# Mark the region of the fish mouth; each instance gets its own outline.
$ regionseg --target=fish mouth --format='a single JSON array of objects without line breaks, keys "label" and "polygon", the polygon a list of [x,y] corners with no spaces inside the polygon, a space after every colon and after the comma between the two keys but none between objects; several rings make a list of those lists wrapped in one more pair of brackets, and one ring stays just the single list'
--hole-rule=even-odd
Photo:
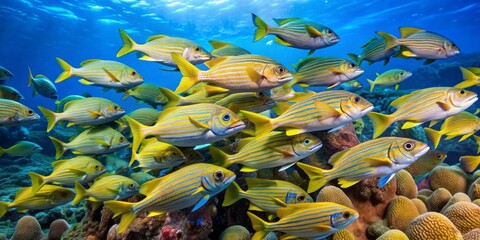
[{"label": "fish mouth", "polygon": [[431,148],[427,145],[425,145],[425,147],[417,153],[415,154],[414,158],[418,158],[417,159],[427,153],[430,149]]},{"label": "fish mouth", "polygon": [[323,147],[323,143],[321,142],[317,143],[317,144],[312,146],[312,147],[309,148],[309,151],[314,151],[316,148],[318,150]]},{"label": "fish mouth", "polygon": [[238,121],[232,124],[228,129],[226,133],[226,134],[230,134],[228,133],[239,131],[245,128],[246,126],[246,124],[241,120],[239,121]]},{"label": "fish mouth", "polygon": [[407,73],[404,77],[404,79],[406,79],[412,76],[412,73],[411,72]]},{"label": "fish mouth", "polygon": [[344,113],[350,118],[355,120],[356,119],[364,116],[375,108],[374,107],[371,103],[369,106],[361,110],[360,111],[358,115],[359,116],[354,116],[353,114],[351,115],[347,112]]},{"label": "fish mouth", "polygon": [[229,185],[236,179],[236,175],[234,175],[224,181],[224,183],[225,185]]}]

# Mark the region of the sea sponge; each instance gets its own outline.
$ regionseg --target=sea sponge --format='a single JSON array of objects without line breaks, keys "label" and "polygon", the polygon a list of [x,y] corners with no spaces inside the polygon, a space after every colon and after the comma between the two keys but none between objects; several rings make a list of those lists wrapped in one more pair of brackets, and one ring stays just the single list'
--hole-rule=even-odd
[{"label": "sea sponge", "polygon": [[475,229],[463,235],[463,239],[466,240],[476,240],[480,239],[480,228],[476,228],[478,229]]},{"label": "sea sponge", "polygon": [[340,188],[333,186],[327,186],[322,188],[320,192],[318,194],[316,200],[316,202],[331,202],[340,204],[346,206],[350,208],[355,209],[352,202],[351,201],[348,197]]},{"label": "sea sponge", "polygon": [[63,233],[68,230],[70,226],[69,225],[67,221],[63,219],[56,219],[58,220],[54,220],[50,225],[50,228],[48,234],[47,240],[60,240],[62,236]]},{"label": "sea sponge", "polygon": [[459,192],[467,192],[469,182],[470,178],[462,169],[457,166],[436,166],[432,171],[429,177],[429,185],[432,190],[435,190],[440,188],[444,188],[448,190],[452,194]]},{"label": "sea sponge", "polygon": [[405,232],[408,227],[410,222],[416,217],[420,215],[415,204],[411,200],[406,197],[402,196],[397,196],[392,200],[388,206],[386,214],[386,220],[387,226],[391,229],[398,229]]},{"label": "sea sponge", "polygon": [[477,178],[470,186],[468,192],[468,196],[471,198],[472,202],[473,200],[480,199],[480,178]]},{"label": "sea sponge", "polygon": [[390,230],[385,233],[375,240],[409,240],[409,239],[405,233],[399,230],[395,229],[391,230]]},{"label": "sea sponge", "polygon": [[250,234],[249,230],[244,227],[240,225],[234,225],[225,229],[221,234],[219,238],[219,240],[250,240]]},{"label": "sea sponge", "polygon": [[38,221],[34,217],[30,216],[23,216],[17,223],[14,234],[11,238],[11,240],[39,240],[43,238],[44,236],[40,225]]},{"label": "sea sponge", "polygon": [[417,198],[413,198],[415,199],[411,199],[411,200],[415,205],[420,215],[421,214],[428,212],[428,210],[424,202],[421,200]]},{"label": "sea sponge", "polygon": [[406,234],[410,240],[462,240],[462,234],[448,218],[439,213],[432,212],[428,212],[415,218],[411,223],[406,232]]},{"label": "sea sponge", "polygon": [[367,229],[367,235],[369,238],[370,239],[376,239],[390,230],[392,230],[391,229],[387,227],[385,221],[381,220],[379,220],[370,225]]},{"label": "sea sponge", "polygon": [[440,188],[436,190],[435,190],[431,196],[425,201],[426,208],[430,211],[439,212],[445,205],[450,199],[452,196],[448,190],[444,188]]},{"label": "sea sponge", "polygon": [[353,234],[349,231],[345,229],[343,229],[333,234],[332,240],[355,240],[355,238]]},{"label": "sea sponge", "polygon": [[408,172],[404,170],[401,170],[396,173],[395,177],[397,182],[397,187],[396,194],[399,195],[404,196],[410,199],[416,198],[417,196],[417,187],[415,181],[409,172]]},{"label": "sea sponge", "polygon": [[458,202],[447,208],[443,214],[453,223],[462,234],[465,234],[474,229],[480,227],[480,207],[470,202]]},{"label": "sea sponge", "polygon": [[440,213],[444,213],[445,210],[452,205],[458,202],[471,202],[471,200],[469,196],[464,193],[455,193],[445,205],[440,212]]}]

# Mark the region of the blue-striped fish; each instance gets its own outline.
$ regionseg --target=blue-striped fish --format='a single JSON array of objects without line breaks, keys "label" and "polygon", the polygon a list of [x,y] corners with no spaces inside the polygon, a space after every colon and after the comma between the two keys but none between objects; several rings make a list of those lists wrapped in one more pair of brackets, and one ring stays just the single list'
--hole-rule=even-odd
[{"label": "blue-striped fish", "polygon": [[211,59],[211,54],[199,45],[187,39],[183,38],[171,37],[164,35],[157,35],[149,37],[145,44],[137,44],[123,29],[118,29],[124,45],[117,53],[117,57],[120,57],[134,51],[137,51],[141,53],[139,57],[140,60],[151,61],[157,62],[168,66],[177,67],[176,63],[171,59],[171,53],[176,53],[180,55],[192,64],[199,64]]},{"label": "blue-striped fish", "polygon": [[263,211],[275,214],[278,209],[284,206],[274,199],[278,199],[287,204],[292,204],[314,202],[310,195],[296,185],[289,182],[278,180],[272,180],[253,178],[245,178],[248,187],[248,191],[243,191],[235,181],[226,189],[224,201],[222,204],[223,207],[231,205],[243,198],[250,201],[249,210],[252,211]]},{"label": "blue-striped fish", "polygon": [[200,103],[214,103],[219,100],[227,96],[227,94],[216,94],[212,96],[209,96],[206,87],[202,87],[202,89],[198,91],[194,92],[187,96],[182,96],[178,95],[169,89],[165,88],[160,88],[163,94],[169,101],[162,107],[165,109],[178,106],[182,106],[195,104]]},{"label": "blue-striped fish", "polygon": [[255,136],[261,136],[279,127],[285,127],[287,136],[295,135],[306,132],[318,131],[332,129],[334,130],[359,118],[362,117],[373,109],[373,105],[365,99],[354,93],[340,90],[331,90],[308,95],[289,107],[279,116],[273,119],[257,114],[245,111],[239,111],[255,124]]},{"label": "blue-striped fish", "polygon": [[148,104],[154,108],[157,108],[158,104],[159,105],[167,104],[168,100],[163,94],[160,90],[161,87],[155,84],[149,83],[142,83],[142,84],[134,87],[124,92],[126,94],[121,99],[125,99],[131,96],[137,99],[137,103],[141,103],[143,102],[147,104]]},{"label": "blue-striped fish", "polygon": [[41,189],[35,192],[32,192],[32,187],[21,188],[17,191],[15,195],[15,199],[10,203],[6,202],[0,202],[0,219],[10,208],[16,208],[18,212],[24,212],[30,210],[37,210],[50,209],[67,203],[73,200],[75,194],[72,189],[62,187],[53,185],[44,185]]},{"label": "blue-striped fish", "polygon": [[85,96],[81,95],[69,95],[59,100],[55,101],[56,106],[55,111],[56,112],[63,112],[64,110],[64,106],[69,102],[75,100],[83,99],[86,98]]},{"label": "blue-striped fish", "polygon": [[76,76],[82,78],[79,82],[85,85],[92,86],[99,86],[103,87],[107,90],[111,88],[120,89],[128,89],[143,83],[143,77],[136,71],[132,68],[122,63],[114,61],[94,59],[84,61],[80,64],[81,68],[74,68],[63,60],[57,57],[56,59],[63,71],[57,78],[55,82],[58,83],[64,81],[72,76]]},{"label": "blue-striped fish", "polygon": [[310,178],[308,192],[314,192],[331,180],[338,178],[339,185],[343,188],[347,188],[362,180],[369,178],[380,177],[378,186],[383,187],[391,180],[396,172],[408,166],[427,152],[429,148],[427,144],[412,139],[395,137],[384,137],[365,142],[348,149],[339,152],[331,156],[328,163],[334,166],[330,170],[323,169],[299,162],[297,164]]},{"label": "blue-striped fish", "polygon": [[127,177],[119,175],[107,175],[98,177],[88,190],[83,187],[79,182],[75,182],[75,190],[76,196],[72,202],[72,206],[78,204],[81,200],[86,199],[92,202],[102,202],[110,200],[115,200],[124,199],[134,195],[138,193],[140,186],[137,182]]},{"label": "blue-striped fish", "polygon": [[242,110],[259,113],[270,109],[275,106],[275,102],[268,95],[263,92],[250,92],[248,93],[234,93],[227,96],[215,102],[216,105],[222,106],[231,110],[236,113]]},{"label": "blue-striped fish", "polygon": [[459,113],[471,106],[478,99],[476,93],[462,89],[447,87],[433,87],[415,91],[400,97],[389,104],[398,110],[389,115],[387,115],[375,112],[370,112],[368,115],[374,126],[374,130],[373,139],[379,136],[393,123],[402,120],[406,121],[401,128],[404,129],[412,128],[425,122],[432,121],[441,120],[452,115]]},{"label": "blue-striped fish", "polygon": [[455,85],[454,87],[459,88],[466,88],[474,86],[479,86],[480,84],[480,68],[471,68],[465,69],[467,68],[460,67],[463,77],[464,80],[461,82]]},{"label": "blue-striped fish", "polygon": [[237,154],[229,155],[212,146],[210,148],[210,152],[216,164],[223,167],[227,167],[236,163],[244,165],[241,171],[246,172],[256,171],[260,169],[271,168],[282,166],[281,171],[286,169],[298,161],[313,154],[322,147],[322,143],[320,139],[308,133],[301,134],[293,136],[288,136],[283,132],[272,132],[264,136],[246,138],[239,141],[236,145],[236,149],[239,149]]},{"label": "blue-striped fish", "polygon": [[0,148],[0,156],[1,156],[6,153],[7,154],[11,156],[29,156],[39,152],[43,150],[43,148],[39,145],[35,143],[27,141],[20,141],[10,147],[5,149],[1,147]]},{"label": "blue-striped fish", "polygon": [[353,79],[363,74],[364,70],[350,61],[341,58],[333,57],[308,57],[310,58],[301,59],[295,67],[297,71],[294,75],[294,80],[286,85],[291,86],[297,84],[302,87],[315,86],[328,86],[328,88],[332,88],[342,83]]},{"label": "blue-striped fish", "polygon": [[130,174],[130,178],[140,184],[140,185],[151,180],[155,179],[155,177],[147,173],[143,172],[134,172]]},{"label": "blue-striped fish", "polygon": [[150,138],[143,141],[138,153],[132,151],[132,157],[129,164],[131,166],[136,160],[139,164],[134,168],[141,168],[145,171],[156,169],[172,168],[179,165],[183,163],[186,159],[181,150],[171,144],[160,142],[155,138]]},{"label": "blue-striped fish", "polygon": [[87,129],[78,135],[69,142],[67,143],[61,141],[51,136],[49,136],[54,145],[56,152],[55,158],[58,159],[68,150],[72,150],[73,154],[100,154],[111,153],[118,150],[125,148],[130,145],[130,144],[127,138],[119,132],[108,126],[107,125]]},{"label": "blue-striped fish", "polygon": [[53,172],[48,176],[43,176],[34,172],[30,172],[28,173],[31,178],[32,182],[32,192],[36,192],[46,184],[50,183],[59,184],[67,186],[73,186],[77,180],[81,183],[86,183],[91,181],[105,172],[106,170],[103,164],[97,160],[93,158],[85,156],[79,156],[74,158],[70,159],[56,161],[52,163]]},{"label": "blue-striped fish", "polygon": [[22,104],[12,100],[6,99],[0,99],[0,126],[17,126],[31,123],[39,120],[41,117],[30,108]]},{"label": "blue-striped fish", "polygon": [[463,136],[459,139],[459,143],[460,142],[468,138],[477,132],[480,128],[480,118],[468,112],[463,112],[446,118],[444,122],[441,126],[439,131],[429,128],[424,128],[425,132],[427,136],[432,142],[436,149],[438,145],[442,136],[446,135],[445,141],[459,136]]},{"label": "blue-striped fish", "polygon": [[24,99],[23,95],[14,88],[9,86],[4,85],[0,85],[0,98],[12,100],[17,101],[23,100]]},{"label": "blue-striped fish", "polygon": [[201,207],[212,197],[222,191],[235,180],[235,174],[231,171],[224,168],[209,164],[203,163],[196,163],[182,168],[161,178],[154,179],[141,185],[139,192],[147,197],[141,201],[136,203],[116,201],[107,201],[103,204],[114,212],[114,217],[122,215],[118,230],[119,233],[125,231],[129,225],[136,217],[141,212],[148,211],[150,216],[160,215],[168,212],[186,208],[193,206],[192,211],[195,211]]},{"label": "blue-striped fish", "polygon": [[170,108],[161,112],[155,126],[145,126],[132,119],[127,117],[133,136],[133,142],[132,151],[137,151],[140,144],[147,136],[155,136],[160,141],[183,147],[190,147],[214,142],[230,136],[245,128],[245,123],[234,113],[230,110],[214,104],[203,103],[199,104]]},{"label": "blue-striped fish", "polygon": [[247,213],[252,223],[253,229],[256,231],[251,240],[262,240],[270,231],[279,231],[287,234],[282,235],[282,239],[294,239],[298,238],[317,239],[322,239],[329,236],[342,229],[354,222],[359,216],[358,212],[346,206],[330,202],[316,202],[314,203],[307,203],[289,204],[284,207],[277,210],[276,215],[281,218],[279,221],[270,223],[266,222],[252,213],[248,212]]},{"label": "blue-striped fish", "polygon": [[34,78],[33,76],[30,67],[29,70],[29,74],[28,87],[30,87],[33,83],[33,91],[32,96],[34,96],[38,93],[43,96],[52,99],[57,99],[58,97],[57,90],[53,82],[44,75],[40,74],[37,74]]},{"label": "blue-striped fish", "polygon": [[459,160],[461,168],[466,172],[473,172],[480,164],[480,156],[461,156]]},{"label": "blue-striped fish", "polygon": [[362,61],[366,60],[370,65],[375,62],[384,61],[384,66],[387,64],[392,56],[395,55],[398,49],[395,47],[385,49],[386,43],[385,39],[381,38],[377,38],[373,37],[369,42],[365,43],[362,47],[362,54],[358,55],[350,53],[348,54],[357,65],[361,65]]},{"label": "blue-striped fish", "polygon": [[275,22],[280,26],[274,27],[267,25],[264,21],[254,14],[252,14],[252,19],[254,24],[257,28],[254,35],[254,41],[258,41],[267,35],[276,35],[275,42],[276,42],[284,46],[310,50],[308,54],[312,54],[317,49],[323,48],[334,45],[340,41],[339,36],[331,29],[321,24],[298,18],[274,19]]},{"label": "blue-striped fish", "polygon": [[395,90],[399,89],[399,84],[403,81],[412,76],[412,73],[406,70],[402,69],[391,69],[386,71],[381,74],[376,73],[376,79],[373,81],[369,79],[367,79],[367,80],[370,85],[370,92],[372,92],[374,88],[375,85],[388,86],[395,86]]},{"label": "blue-striped fish", "polygon": [[240,47],[225,42],[212,40],[209,40],[209,42],[212,46],[215,49],[211,51],[211,55],[215,57],[232,56],[234,56],[246,54],[250,54],[250,52]]},{"label": "blue-striped fish", "polygon": [[63,112],[56,113],[39,105],[38,107],[47,120],[47,132],[53,129],[53,128],[58,121],[63,120],[69,121],[67,126],[78,125],[101,125],[115,120],[123,116],[125,112],[119,105],[105,98],[91,97],[70,101],[65,104]]},{"label": "blue-striped fish", "polygon": [[4,67],[0,66],[0,81],[3,81],[8,79],[12,77],[13,77],[13,75],[9,70]]},{"label": "blue-striped fish", "polygon": [[431,63],[437,59],[443,59],[458,55],[460,51],[457,45],[450,40],[439,34],[418,28],[408,27],[400,27],[399,30],[401,35],[401,39],[398,39],[394,36],[384,32],[375,32],[386,40],[385,50],[398,46],[402,47],[398,53],[400,57],[405,57],[424,58],[428,60],[423,64],[427,64]]},{"label": "blue-striped fish", "polygon": [[216,58],[205,63],[210,69],[206,71],[201,71],[178,54],[172,54],[172,58],[177,64],[183,76],[176,90],[177,93],[183,93],[196,84],[202,82],[215,85],[216,87],[225,89],[225,92],[258,92],[268,90],[288,82],[293,78],[292,74],[281,64],[270,58],[258,55],[250,54],[235,56]]}]

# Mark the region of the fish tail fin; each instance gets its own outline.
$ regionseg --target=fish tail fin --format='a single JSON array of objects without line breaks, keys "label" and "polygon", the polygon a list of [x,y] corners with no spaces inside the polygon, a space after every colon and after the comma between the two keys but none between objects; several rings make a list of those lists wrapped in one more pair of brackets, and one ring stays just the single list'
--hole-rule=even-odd
[{"label": "fish tail fin", "polygon": [[259,114],[243,110],[240,110],[240,114],[241,113],[249,120],[254,123],[255,127],[255,136],[261,136],[265,135],[269,133],[275,129],[275,127],[273,124],[272,119],[269,118]]},{"label": "fish tail fin", "polygon": [[223,207],[229,206],[233,204],[242,198],[240,194],[245,193],[236,182],[232,182],[232,184],[228,186],[225,192],[225,195],[224,200],[222,204]]},{"label": "fish tail fin", "polygon": [[41,106],[38,106],[39,109],[43,114],[47,120],[47,132],[51,131],[55,125],[58,121],[59,120],[58,115],[58,113],[56,113],[48,109]]},{"label": "fish tail fin", "polygon": [[358,55],[351,53],[346,54],[358,65],[356,66],[360,66],[360,65],[362,61],[361,57]]},{"label": "fish tail fin", "polygon": [[109,201],[104,202],[104,206],[111,210],[114,214],[113,218],[122,215],[120,223],[118,229],[118,233],[121,233],[125,231],[133,220],[135,220],[136,216],[137,215],[133,213],[131,209],[134,205],[135,203],[119,201],[111,200]]},{"label": "fish tail fin", "polygon": [[29,71],[28,88],[29,87],[30,87],[33,82],[33,77],[30,67],[28,67]]},{"label": "fish tail fin", "polygon": [[480,152],[480,137],[479,137],[475,135],[473,137],[475,142],[477,146],[477,154],[479,154]]},{"label": "fish tail fin", "polygon": [[252,19],[254,24],[257,28],[255,29],[254,36],[254,40],[255,42],[258,41],[266,36],[268,33],[269,26],[264,22],[261,18],[254,14],[252,14]]},{"label": "fish tail fin", "polygon": [[197,82],[198,84],[198,75],[200,71],[200,70],[191,63],[189,62],[179,54],[177,53],[172,53],[171,55],[172,59],[176,64],[183,76],[179,84],[179,85],[175,91],[177,93],[182,93],[186,91],[196,84]]},{"label": "fish tail fin", "polygon": [[124,97],[123,95],[122,100],[124,100],[130,96],[131,96],[130,91],[131,90],[128,90],[124,92]]},{"label": "fish tail fin", "polygon": [[215,161],[212,163],[218,166],[225,167],[225,168],[231,165],[232,164],[229,160],[229,155],[217,148],[213,146],[210,146],[209,150],[213,160]]},{"label": "fish tail fin", "polygon": [[55,83],[58,83],[63,81],[72,76],[72,71],[74,68],[65,61],[62,59],[58,57],[56,57],[56,59],[63,71],[57,78],[55,81]]},{"label": "fish tail fin", "polygon": [[440,132],[430,128],[426,127],[425,126],[424,130],[427,136],[433,144],[435,149],[438,147],[442,134]]},{"label": "fish tail fin", "polygon": [[58,159],[65,153],[66,149],[64,146],[65,143],[51,136],[49,136],[49,137],[53,143],[56,151],[55,158]]},{"label": "fish tail fin", "polygon": [[131,154],[132,155],[129,163],[129,166],[132,166],[137,158],[138,156],[137,152],[136,151],[132,151]]},{"label": "fish tail fin", "polygon": [[367,79],[368,82],[370,86],[370,92],[372,92],[374,88],[375,85],[374,81],[373,81],[369,79]]},{"label": "fish tail fin", "polygon": [[71,204],[72,206],[77,204],[82,200],[84,199],[87,193],[87,191],[77,180],[75,183],[75,191],[76,195]]},{"label": "fish tail fin", "polygon": [[251,221],[253,229],[256,231],[252,238],[252,240],[259,240],[264,239],[264,237],[270,232],[266,229],[268,225],[269,224],[262,219],[250,212],[246,212],[249,217]]},{"label": "fish tail fin", "polygon": [[10,209],[9,207],[9,203],[7,202],[1,202],[0,200],[0,218],[4,216],[8,211]]},{"label": "fish tail fin", "polygon": [[148,133],[144,130],[148,128],[149,127],[140,123],[132,118],[127,116],[126,118],[129,124],[133,138],[132,152],[137,152],[138,149],[142,141],[146,138]]},{"label": "fish tail fin", "polygon": [[330,181],[330,179],[328,175],[328,170],[326,170],[306,164],[305,163],[297,162],[297,166],[301,168],[308,176],[310,180],[307,191],[310,193],[315,191],[319,189],[324,186],[324,185]]},{"label": "fish tail fin", "polygon": [[379,35],[385,39],[386,43],[385,50],[388,49],[395,47],[399,45],[398,39],[394,36],[388,33],[384,32],[375,32]]},{"label": "fish tail fin", "polygon": [[479,77],[477,76],[472,72],[465,68],[461,67],[460,68],[464,81],[461,82],[454,86],[456,88],[466,88],[477,85],[478,83],[478,79]]},{"label": "fish tail fin", "polygon": [[123,29],[119,29],[120,36],[123,42],[123,45],[119,50],[116,55],[116,57],[120,57],[132,52],[135,51],[135,46],[137,46],[137,45],[134,41]]},{"label": "fish tail fin", "polygon": [[168,99],[168,103],[163,106],[164,109],[177,106],[181,99],[182,98],[175,93],[169,89],[165,88],[160,88],[161,93]]},{"label": "fish tail fin", "polygon": [[478,156],[464,156],[460,157],[460,165],[463,170],[467,172],[472,172],[477,168],[480,163],[480,157]]},{"label": "fish tail fin", "polygon": [[6,150],[0,146],[0,157],[7,152],[6,151]]},{"label": "fish tail fin", "polygon": [[32,184],[32,193],[35,193],[40,189],[46,184],[46,177],[34,172],[29,172],[28,175],[30,176]]},{"label": "fish tail fin", "polygon": [[371,112],[367,114],[367,115],[372,122],[372,123],[374,127],[374,131],[373,138],[377,138],[379,136],[393,123],[393,119],[388,115],[383,114],[375,112]]}]

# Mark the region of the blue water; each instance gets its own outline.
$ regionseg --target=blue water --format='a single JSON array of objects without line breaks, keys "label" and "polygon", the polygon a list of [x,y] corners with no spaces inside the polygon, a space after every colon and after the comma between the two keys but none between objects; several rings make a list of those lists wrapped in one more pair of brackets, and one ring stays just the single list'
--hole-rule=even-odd
[{"label": "blue water", "polygon": [[[438,1],[386,1],[382,0],[364,1],[327,0],[323,1],[282,1],[278,0],[264,1],[241,1],[219,0],[205,1],[119,0],[87,1],[79,0],[51,1],[43,0],[2,0],[0,4],[0,66],[4,66],[16,75],[7,83],[19,90],[26,96],[24,103],[34,109],[38,105],[54,108],[54,101],[40,96],[31,97],[31,89],[27,89],[28,73],[28,65],[35,74],[42,73],[54,81],[61,71],[54,57],[60,57],[76,68],[83,61],[89,59],[106,59],[120,61],[136,69],[146,81],[170,88],[175,88],[182,76],[177,72],[166,72],[159,70],[162,65],[153,62],[139,61],[133,53],[117,59],[115,56],[122,43],[118,33],[119,28],[125,29],[136,42],[143,43],[149,36],[160,34],[188,38],[198,43],[208,50],[213,49],[207,42],[211,39],[225,41],[245,48],[253,53],[269,56],[288,66],[306,56],[307,51],[281,46],[275,43],[271,44],[272,36],[268,36],[258,42],[253,42],[254,27],[251,18],[251,13],[255,13],[269,24],[274,25],[273,18],[301,17],[323,24],[333,29],[341,38],[340,42],[333,46],[315,51],[314,56],[335,56],[349,59],[347,53],[361,53],[360,46],[376,35],[374,31],[384,31],[398,36],[398,26],[409,26],[421,28],[442,34],[456,43],[460,48],[462,53],[471,53],[479,50],[478,40],[480,36],[480,3],[473,1],[446,0]],[[88,87],[77,82],[78,78],[74,77],[56,85],[61,98],[73,94],[80,94],[86,91],[95,96],[107,97],[117,102],[128,111],[148,105],[136,105],[133,97],[122,102],[121,95],[113,92],[102,93],[100,87]],[[423,62],[410,59],[393,59],[385,68],[381,62],[370,66],[364,63],[365,73],[358,79],[368,86],[365,78],[374,78],[376,72],[382,72],[391,68],[399,67],[411,70],[421,66]],[[415,84],[405,81],[405,88],[415,88]]]}]

